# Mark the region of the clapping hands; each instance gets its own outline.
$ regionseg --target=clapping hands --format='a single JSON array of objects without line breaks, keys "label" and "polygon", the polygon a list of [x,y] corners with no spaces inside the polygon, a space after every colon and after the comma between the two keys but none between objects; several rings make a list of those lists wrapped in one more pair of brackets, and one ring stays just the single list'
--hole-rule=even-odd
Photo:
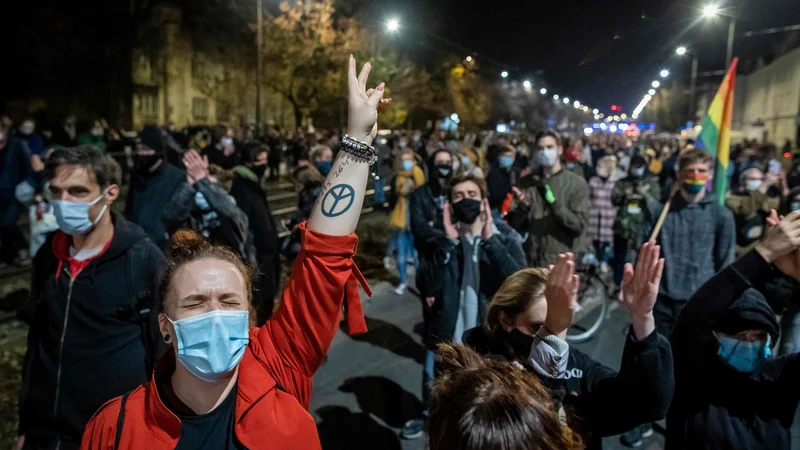
[{"label": "clapping hands", "polygon": [[767,230],[763,239],[756,247],[756,251],[769,263],[773,263],[785,274],[800,280],[800,236],[800,211],[794,211],[785,217],[777,215],[776,211],[772,210],[767,220]]}]

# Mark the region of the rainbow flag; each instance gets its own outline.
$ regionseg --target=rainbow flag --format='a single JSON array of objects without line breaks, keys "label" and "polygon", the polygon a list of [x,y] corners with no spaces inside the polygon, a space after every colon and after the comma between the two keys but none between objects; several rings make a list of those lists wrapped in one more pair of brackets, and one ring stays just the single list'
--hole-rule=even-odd
[{"label": "rainbow flag", "polygon": [[734,100],[734,92],[736,69],[739,58],[734,58],[728,71],[708,110],[708,113],[702,124],[702,129],[695,143],[697,148],[705,149],[716,160],[713,183],[713,192],[720,204],[724,204],[726,194],[728,186],[728,175],[730,147],[730,138]]}]

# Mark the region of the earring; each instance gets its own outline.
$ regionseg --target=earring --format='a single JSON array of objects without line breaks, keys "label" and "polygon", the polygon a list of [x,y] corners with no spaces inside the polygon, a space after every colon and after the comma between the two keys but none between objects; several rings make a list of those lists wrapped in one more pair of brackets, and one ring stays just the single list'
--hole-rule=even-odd
[{"label": "earring", "polygon": [[170,333],[169,335],[168,333],[164,335],[164,339],[163,337],[165,343],[169,343],[170,341]]}]

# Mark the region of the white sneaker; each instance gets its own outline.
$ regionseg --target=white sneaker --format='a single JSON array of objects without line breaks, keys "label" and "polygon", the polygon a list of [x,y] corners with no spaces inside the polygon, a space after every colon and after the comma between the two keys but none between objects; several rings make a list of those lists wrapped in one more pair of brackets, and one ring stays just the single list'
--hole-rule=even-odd
[{"label": "white sneaker", "polygon": [[396,295],[403,295],[405,294],[407,285],[404,283],[402,283],[397,286],[394,291]]},{"label": "white sneaker", "polygon": [[383,259],[383,265],[386,270],[391,270],[394,264],[393,263],[394,258],[390,256],[385,256]]}]

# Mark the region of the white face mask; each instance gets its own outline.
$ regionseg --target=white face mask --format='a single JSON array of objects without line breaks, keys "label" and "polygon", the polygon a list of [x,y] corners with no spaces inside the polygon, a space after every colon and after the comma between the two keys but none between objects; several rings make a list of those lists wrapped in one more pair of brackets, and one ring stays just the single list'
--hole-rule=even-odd
[{"label": "white face mask", "polygon": [[222,137],[220,141],[221,145],[225,147],[229,147],[233,145],[233,139],[229,137]]},{"label": "white face mask", "polygon": [[762,180],[746,180],[745,182],[745,186],[748,191],[753,191],[757,190],[761,187],[762,183]]},{"label": "white face mask", "polygon": [[557,150],[553,149],[540,149],[536,155],[536,161],[538,165],[545,167],[553,167],[556,163],[558,155],[557,154]]},{"label": "white face mask", "polygon": [[20,127],[20,132],[24,135],[29,135],[33,133],[35,127],[32,121],[24,121]]}]

